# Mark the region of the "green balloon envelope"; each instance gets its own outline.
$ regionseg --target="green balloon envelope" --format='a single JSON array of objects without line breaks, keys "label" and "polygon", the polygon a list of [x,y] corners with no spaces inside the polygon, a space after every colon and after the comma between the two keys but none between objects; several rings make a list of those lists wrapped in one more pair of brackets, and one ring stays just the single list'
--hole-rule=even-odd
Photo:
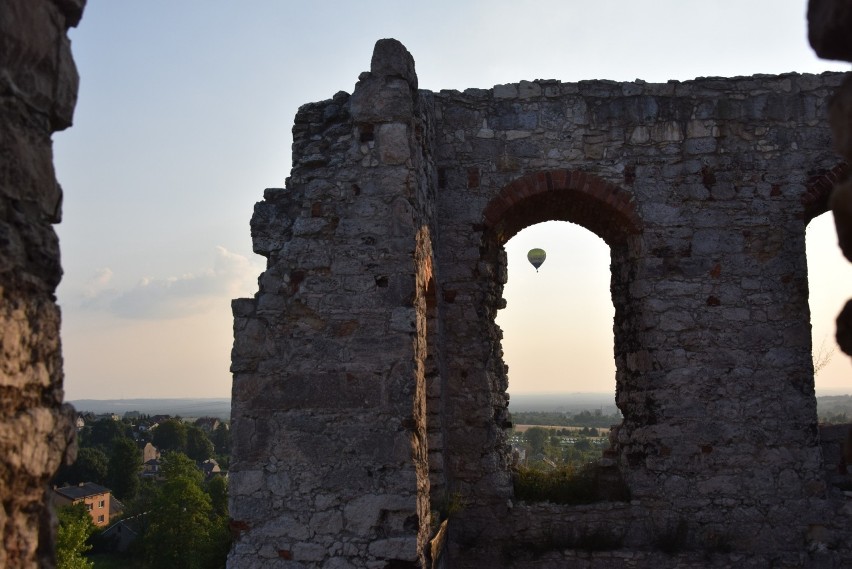
[{"label": "green balloon envelope", "polygon": [[527,255],[528,260],[534,267],[537,272],[539,268],[545,260],[546,256],[546,252],[542,249],[538,248],[534,248],[529,251]]}]

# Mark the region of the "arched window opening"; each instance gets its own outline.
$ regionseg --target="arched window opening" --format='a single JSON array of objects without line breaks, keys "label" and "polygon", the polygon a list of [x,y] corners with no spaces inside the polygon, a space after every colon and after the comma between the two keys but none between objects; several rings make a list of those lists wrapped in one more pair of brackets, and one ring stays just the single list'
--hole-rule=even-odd
[{"label": "arched window opening", "polygon": [[808,269],[809,303],[811,318],[815,389],[817,397],[818,414],[821,423],[848,423],[852,421],[852,360],[841,351],[835,341],[835,320],[846,302],[852,295],[852,289],[849,285],[852,280],[852,265],[842,254],[839,248],[832,215],[828,213],[816,217],[808,224],[806,232],[806,246]]},{"label": "arched window opening", "polygon": [[[528,471],[581,472],[590,464],[597,462],[608,448],[610,427],[622,421],[615,403],[615,365],[613,345],[614,308],[610,291],[610,248],[601,238],[583,227],[566,222],[551,221],[530,226],[519,232],[505,244],[508,278],[503,290],[506,307],[498,312],[496,322],[502,331],[503,360],[508,367],[510,406],[513,424],[509,436],[516,467],[522,476]],[[546,260],[537,272],[527,259],[528,250],[539,247],[546,251]],[[568,492],[565,501],[594,501],[595,497],[584,495],[585,490],[575,491],[564,486],[557,492]]]},{"label": "arched window opening", "polygon": [[[630,299],[630,287],[635,277],[643,224],[630,192],[596,175],[578,170],[552,170],[527,174],[508,183],[483,210],[484,231],[481,252],[485,272],[495,278],[486,302],[494,319],[487,335],[496,340],[490,366],[494,426],[503,430],[497,437],[499,461],[510,467],[513,497],[522,502],[548,502],[566,504],[629,500],[627,461],[622,459],[629,448],[631,433],[643,425],[644,416],[639,412],[649,406],[632,406],[623,420],[615,406],[642,399],[641,382],[648,357],[636,332],[638,305]],[[505,431],[522,417],[508,420],[507,411],[517,416],[525,392],[543,394],[561,390],[566,393],[602,389],[611,393],[614,382],[616,392],[608,397],[611,407],[599,401],[590,409],[572,409],[565,405],[556,411],[573,418],[585,411],[586,422],[578,425],[547,425],[563,432],[544,431],[543,442],[532,447],[518,444],[518,433]],[[537,274],[527,262],[526,255],[530,248],[550,249],[551,255]],[[584,269],[583,254],[599,250],[599,270]],[[604,372],[582,369],[597,351],[604,362]],[[599,297],[607,315],[596,317],[588,312],[592,298]],[[541,288],[513,294],[512,290],[529,278]],[[573,313],[561,316],[554,311],[568,299],[573,299]],[[604,340],[588,345],[596,324]],[[555,227],[566,233],[544,238],[536,237],[537,232],[553,233]],[[551,353],[554,362],[543,368],[544,353]],[[580,449],[575,447],[580,433],[572,434],[585,429]],[[525,316],[529,319],[527,324],[510,323]],[[545,443],[551,446],[551,454],[541,453]],[[598,282],[589,279],[590,272],[599,274]],[[524,296],[535,304],[524,308]],[[607,388],[591,387],[602,380]],[[588,444],[588,455],[577,451]],[[555,289],[548,291],[545,285],[549,280]],[[531,458],[537,468],[527,467]],[[537,437],[543,432],[529,429]],[[522,356],[533,349],[534,356]],[[556,278],[562,265],[564,274]]]},{"label": "arched window opening", "polygon": [[852,419],[852,365],[848,356],[840,350],[835,339],[835,319],[852,293],[849,284],[852,280],[852,266],[839,250],[832,214],[826,213],[811,220],[806,229],[806,250],[808,270],[809,304],[811,316],[812,349],[814,368],[814,382],[817,399],[817,411],[820,427],[820,438],[826,481],[833,486],[846,489],[852,480],[852,471],[849,467],[850,424]]},{"label": "arched window opening", "polygon": [[[609,248],[603,240],[584,228],[567,222],[550,221],[532,226],[520,232],[505,245],[509,278],[502,293],[508,305],[498,313],[497,322],[503,330],[504,361],[510,366],[510,394],[514,395],[589,393],[605,394],[614,408],[615,371],[612,326],[614,311],[610,291]],[[538,273],[527,260],[527,252],[534,247],[544,248],[548,255]]]}]

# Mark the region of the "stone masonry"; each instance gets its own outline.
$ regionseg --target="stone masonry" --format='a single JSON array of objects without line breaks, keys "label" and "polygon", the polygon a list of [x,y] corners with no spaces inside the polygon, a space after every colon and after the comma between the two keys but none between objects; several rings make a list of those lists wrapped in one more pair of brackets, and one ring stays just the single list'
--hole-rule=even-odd
[{"label": "stone masonry", "polygon": [[60,221],[62,194],[53,170],[51,133],[70,127],[77,94],[78,76],[72,60],[67,30],[79,22],[86,0],[4,0],[0,5],[0,298],[0,337],[2,341],[2,363],[0,369],[0,493],[1,566],[8,568],[53,568],[53,539],[55,520],[45,499],[48,482],[63,460],[73,459],[74,413],[70,406],[62,406],[62,362],[59,338],[60,315],[54,293],[61,276],[58,240],[52,225]]},{"label": "stone masonry", "polygon": [[[852,565],[848,534],[852,504],[825,476],[813,389],[805,237],[808,221],[826,211],[831,185],[846,173],[846,164],[833,151],[826,119],[829,96],[843,81],[843,74],[707,78],[662,84],[539,80],[457,92],[419,90],[412,56],[396,40],[381,40],[353,92],[301,107],[294,122],[293,169],[284,189],[267,189],[251,220],[254,250],[268,259],[255,298],[234,300],[232,526],[238,537],[229,558],[230,568],[571,567],[846,567]],[[625,419],[614,429],[600,469],[629,487],[629,494],[585,506],[522,503],[514,498],[506,433],[508,377],[494,316],[505,304],[501,293],[508,276],[503,244],[525,226],[549,220],[577,222],[610,245],[616,401]],[[445,539],[429,543],[440,527]]]}]

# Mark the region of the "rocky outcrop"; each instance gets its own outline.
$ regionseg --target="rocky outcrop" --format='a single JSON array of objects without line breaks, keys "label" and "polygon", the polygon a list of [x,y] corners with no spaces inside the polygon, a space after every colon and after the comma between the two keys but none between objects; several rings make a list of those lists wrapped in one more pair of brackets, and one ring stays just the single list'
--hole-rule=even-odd
[{"label": "rocky outcrop", "polygon": [[71,126],[79,79],[72,59],[67,30],[79,22],[86,0],[5,0],[0,7],[0,336],[3,350],[0,371],[0,474],[0,525],[4,545],[0,549],[0,566],[11,568],[53,567],[53,519],[46,501],[47,483],[63,460],[70,460],[74,453],[73,409],[63,405],[63,376],[59,334],[60,316],[54,293],[61,277],[59,246],[53,225],[61,220],[62,191],[56,180],[52,160],[51,133]]}]

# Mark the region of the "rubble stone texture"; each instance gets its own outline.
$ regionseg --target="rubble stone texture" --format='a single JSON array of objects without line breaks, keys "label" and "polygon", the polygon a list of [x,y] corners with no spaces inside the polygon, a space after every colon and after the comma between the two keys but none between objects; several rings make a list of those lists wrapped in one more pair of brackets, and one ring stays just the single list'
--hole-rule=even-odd
[{"label": "rubble stone texture", "polygon": [[[232,518],[237,540],[229,558],[229,567],[411,567],[431,564],[429,540],[449,512],[447,540],[439,561],[449,567],[705,567],[708,562],[737,567],[846,567],[852,563],[847,535],[852,507],[826,477],[817,427],[811,355],[805,232],[809,220],[826,211],[830,188],[846,167],[832,149],[826,120],[830,95],[843,81],[843,74],[710,78],[664,84],[537,80],[459,92],[418,90],[412,57],[396,40],[381,40],[353,92],[301,107],[294,122],[293,168],[285,188],[267,189],[251,220],[255,251],[269,259],[255,298],[234,300]],[[508,274],[503,244],[522,228],[547,220],[574,221],[601,236],[610,245],[617,404],[625,416],[601,465],[630,488],[631,498],[575,507],[520,503],[513,497],[506,435],[508,379],[495,318]]]},{"label": "rubble stone texture", "polygon": [[0,372],[0,479],[2,546],[0,550],[0,566],[10,568],[53,567],[53,518],[46,501],[47,483],[63,461],[74,457],[73,409],[62,405],[62,362],[59,337],[60,314],[53,295],[61,276],[58,241],[52,224],[60,222],[62,195],[53,170],[51,133],[70,127],[76,99],[78,80],[66,31],[78,23],[86,0],[4,0],[0,6],[0,298],[0,336],[3,350]]}]

